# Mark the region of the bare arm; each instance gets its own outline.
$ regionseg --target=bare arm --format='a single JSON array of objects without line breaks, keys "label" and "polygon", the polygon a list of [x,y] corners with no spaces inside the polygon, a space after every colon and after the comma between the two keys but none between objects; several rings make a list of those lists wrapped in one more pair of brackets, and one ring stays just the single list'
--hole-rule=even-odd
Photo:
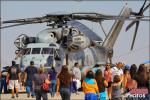
[{"label": "bare arm", "polygon": [[60,81],[59,78],[57,78],[56,83],[56,92],[60,91],[59,90],[60,85]]},{"label": "bare arm", "polygon": [[107,87],[108,85],[108,83],[105,79],[104,84],[104,86]]},{"label": "bare arm", "polygon": [[6,82],[8,85],[9,82],[10,74],[8,73],[6,77]]},{"label": "bare arm", "polygon": [[21,82],[21,77],[20,79],[21,73],[19,72],[18,74],[19,82]]},{"label": "bare arm", "polygon": [[83,80],[82,84],[82,88],[84,93],[85,93],[85,86],[84,88],[85,85]]},{"label": "bare arm", "polygon": [[25,71],[24,82],[27,80],[27,73]]}]

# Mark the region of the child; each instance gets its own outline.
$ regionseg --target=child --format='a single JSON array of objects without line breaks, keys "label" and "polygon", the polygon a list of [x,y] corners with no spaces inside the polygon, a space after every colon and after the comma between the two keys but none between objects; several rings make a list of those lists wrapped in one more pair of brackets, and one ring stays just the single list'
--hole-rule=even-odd
[{"label": "child", "polygon": [[99,94],[99,92],[96,80],[94,78],[94,73],[90,70],[89,72],[88,70],[86,77],[83,82],[82,85],[83,91],[85,94],[85,100],[98,100],[98,98],[97,94]]},{"label": "child", "polygon": [[119,75],[115,75],[113,81],[111,89],[112,87],[111,97],[112,95],[111,99],[112,97],[112,100],[121,100],[121,85],[122,81]]}]

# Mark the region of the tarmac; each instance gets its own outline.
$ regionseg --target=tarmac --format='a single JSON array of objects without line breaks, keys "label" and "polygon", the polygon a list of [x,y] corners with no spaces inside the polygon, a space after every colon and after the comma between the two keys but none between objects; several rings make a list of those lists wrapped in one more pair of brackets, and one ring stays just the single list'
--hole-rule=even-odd
[{"label": "tarmac", "polygon": [[[25,93],[20,93],[18,98],[16,98],[16,97],[12,99],[11,96],[11,94],[0,94],[0,100],[35,100],[35,98],[29,97],[31,98],[27,98],[27,94]],[[84,100],[84,93],[83,92],[79,92],[79,94],[72,93],[71,96],[71,100]],[[59,96],[57,96],[56,95],[52,98],[50,95],[50,93],[48,93],[48,100],[61,100],[60,94]]]}]

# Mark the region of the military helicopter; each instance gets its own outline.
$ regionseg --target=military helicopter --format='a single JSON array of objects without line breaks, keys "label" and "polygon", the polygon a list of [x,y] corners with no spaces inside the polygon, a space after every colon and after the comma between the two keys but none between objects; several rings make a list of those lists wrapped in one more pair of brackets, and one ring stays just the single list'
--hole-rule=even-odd
[{"label": "military helicopter", "polygon": [[[35,62],[35,65],[40,66],[38,65],[43,65],[47,68],[54,66],[59,70],[61,65],[66,64],[71,68],[75,62],[79,62],[81,64],[85,66],[85,65],[92,66],[98,63],[101,64],[108,62],[112,63],[113,51],[113,47],[122,28],[126,20],[133,21],[127,26],[126,31],[130,29],[135,23],[136,25],[133,40],[131,47],[131,51],[133,48],[134,44],[139,24],[140,21],[150,21],[150,17],[148,16],[143,16],[143,13],[147,10],[150,5],[150,2],[149,4],[145,6],[146,2],[147,1],[145,1],[139,12],[133,12],[131,8],[124,6],[118,16],[111,15],[107,15],[98,13],[88,12],[80,12],[65,14],[47,14],[46,16],[40,17],[22,19],[3,21],[1,23],[1,29],[17,26],[30,24],[47,23],[48,28],[43,30],[38,33],[36,37],[28,37],[27,35],[23,34],[18,37],[14,42],[15,46],[19,49],[15,51],[17,56],[16,58],[20,58],[21,63],[20,64],[24,67],[28,66],[31,60]],[[103,41],[101,37],[100,37],[94,32],[86,26],[78,21],[80,20],[85,20],[99,23],[106,37]],[[106,20],[115,20],[115,21],[107,35],[103,27],[101,22]]]}]

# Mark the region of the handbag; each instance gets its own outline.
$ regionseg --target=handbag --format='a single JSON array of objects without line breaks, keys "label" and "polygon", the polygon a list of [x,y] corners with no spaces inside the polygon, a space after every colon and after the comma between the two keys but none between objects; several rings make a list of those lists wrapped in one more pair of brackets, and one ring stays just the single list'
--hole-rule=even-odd
[{"label": "handbag", "polygon": [[42,84],[41,87],[42,90],[46,92],[49,92],[50,85],[50,81],[46,78]]},{"label": "handbag", "polygon": [[49,92],[49,84],[48,84],[44,82],[45,83],[42,83],[41,87],[43,91],[48,92]]}]

